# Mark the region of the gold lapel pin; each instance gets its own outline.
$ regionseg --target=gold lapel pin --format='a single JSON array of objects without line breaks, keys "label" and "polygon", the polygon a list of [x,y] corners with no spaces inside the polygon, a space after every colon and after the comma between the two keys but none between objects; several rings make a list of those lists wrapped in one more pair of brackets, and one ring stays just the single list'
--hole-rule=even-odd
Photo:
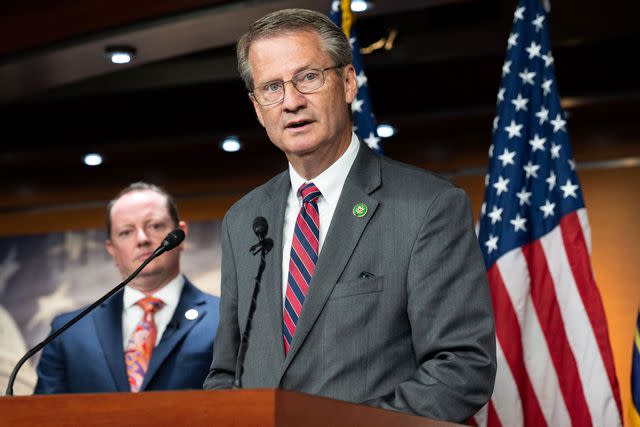
[{"label": "gold lapel pin", "polygon": [[354,206],[352,211],[354,216],[360,218],[364,217],[367,213],[368,212],[368,208],[366,204],[361,202],[354,205]]}]

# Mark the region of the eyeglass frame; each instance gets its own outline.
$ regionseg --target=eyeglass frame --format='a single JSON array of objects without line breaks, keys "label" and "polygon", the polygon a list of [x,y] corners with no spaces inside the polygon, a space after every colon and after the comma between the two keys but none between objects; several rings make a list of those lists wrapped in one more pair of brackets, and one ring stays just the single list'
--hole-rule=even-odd
[{"label": "eyeglass frame", "polygon": [[[294,75],[293,78],[287,81],[275,80],[264,83],[265,86],[272,83],[281,83],[282,87],[282,98],[277,101],[266,104],[262,104],[255,95],[255,89],[249,92],[249,96],[257,103],[261,106],[270,106],[278,104],[284,100],[285,96],[285,87],[287,83],[291,83],[291,84],[299,93],[304,94],[309,94],[314,93],[322,88],[326,82],[325,72],[332,69],[336,69],[341,68],[348,64],[338,64],[333,66],[318,69],[320,68],[309,68],[302,70]],[[310,70],[320,71],[322,75],[323,80],[322,85],[310,92],[304,92],[300,91],[294,82],[294,78],[299,75],[307,71],[312,71]]]}]

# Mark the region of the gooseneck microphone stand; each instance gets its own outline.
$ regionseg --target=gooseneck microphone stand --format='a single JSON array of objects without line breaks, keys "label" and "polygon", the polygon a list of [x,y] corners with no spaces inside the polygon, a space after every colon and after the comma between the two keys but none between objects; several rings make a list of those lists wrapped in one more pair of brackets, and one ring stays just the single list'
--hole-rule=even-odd
[{"label": "gooseneck microphone stand", "polygon": [[18,362],[10,375],[6,390],[6,396],[13,396],[13,387],[18,371],[25,362],[50,342],[110,297],[119,291],[128,283],[139,274],[142,269],[151,261],[163,253],[174,248],[183,240],[185,236],[182,230],[178,229],[171,232],[157,249],[130,275],[122,282],[102,297],[89,306],[60,328],[54,331],[46,338],[26,353]]},{"label": "gooseneck microphone stand", "polygon": [[248,315],[246,324],[238,350],[233,388],[236,389],[241,389],[241,378],[249,333],[251,326],[253,314],[255,310],[257,297],[258,296],[262,275],[266,265],[265,256],[273,248],[273,240],[270,238],[265,238],[268,228],[266,220],[262,217],[258,217],[254,220],[253,229],[258,237],[259,242],[251,247],[250,251],[254,256],[260,252],[260,262],[254,286]]}]

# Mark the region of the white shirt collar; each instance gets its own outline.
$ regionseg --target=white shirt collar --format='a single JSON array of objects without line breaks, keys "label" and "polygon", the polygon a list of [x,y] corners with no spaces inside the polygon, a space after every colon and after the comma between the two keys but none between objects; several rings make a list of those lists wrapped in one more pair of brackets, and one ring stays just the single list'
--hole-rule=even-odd
[{"label": "white shirt collar", "polygon": [[[359,140],[356,135],[352,131],[352,138],[349,146],[342,156],[329,167],[319,175],[311,180],[321,192],[323,198],[333,206],[337,205],[344,183],[354,161],[357,156],[359,147]],[[289,162],[289,172],[292,190],[296,193],[302,184],[309,182],[298,174]]]},{"label": "white shirt collar", "polygon": [[[163,301],[166,306],[176,308],[185,282],[184,275],[178,274],[177,276],[164,286],[152,294],[153,297],[158,298]],[[125,286],[123,298],[124,308],[125,310],[136,304],[140,300],[146,297],[147,295],[140,291],[129,286]]]}]

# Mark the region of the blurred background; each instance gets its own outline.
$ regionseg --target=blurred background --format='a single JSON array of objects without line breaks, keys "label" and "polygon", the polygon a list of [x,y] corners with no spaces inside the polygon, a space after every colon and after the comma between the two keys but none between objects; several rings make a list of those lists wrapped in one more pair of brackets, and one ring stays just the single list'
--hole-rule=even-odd
[{"label": "blurred background", "polygon": [[[213,198],[217,216],[224,211],[229,201],[285,167],[284,158],[268,141],[256,118],[236,70],[233,43],[254,19],[271,10],[293,6],[329,12],[329,0],[292,1],[142,0],[79,1],[7,0],[0,7],[0,117],[3,132],[0,165],[2,192],[1,212],[19,214],[88,204],[108,199],[116,189],[141,177],[165,185],[184,199]],[[377,121],[394,125],[398,133],[384,143],[384,154],[450,175],[485,172],[498,84],[515,6],[514,0],[374,0],[367,11],[356,15],[360,44],[370,52],[362,56]],[[569,128],[578,161],[604,160],[638,155],[636,117],[639,111],[640,83],[633,61],[640,39],[637,21],[640,5],[632,0],[567,0],[552,2],[550,24],[559,90],[570,117]],[[136,54],[129,64],[112,64],[105,53],[109,47],[130,47]],[[227,136],[238,136],[242,147],[235,153],[224,152],[220,146]],[[102,154],[103,164],[96,168],[83,165],[83,155],[94,152]],[[3,222],[11,231],[34,232],[32,224],[21,230],[20,221]]]},{"label": "blurred background", "polygon": [[[228,207],[245,193],[287,167],[285,158],[268,140],[256,119],[236,69],[233,44],[252,21],[270,11],[288,7],[305,7],[328,13],[329,0],[272,1],[172,0],[157,1],[4,0],[0,8],[0,123],[3,137],[0,153],[0,235],[6,238],[102,228],[104,206],[124,185],[143,179],[165,187],[176,196],[183,217],[189,221],[219,221]],[[448,177],[467,191],[477,214],[482,203],[496,96],[516,2],[512,0],[372,0],[356,20],[373,109],[379,123],[390,124],[397,133],[383,140],[384,155],[423,167]],[[634,322],[640,297],[638,261],[640,157],[640,80],[634,62],[640,40],[640,2],[630,0],[551,0],[550,29],[559,92],[568,115],[568,126],[592,227],[594,272],[604,300],[625,413],[629,398],[629,375]],[[129,63],[113,63],[107,53],[119,48],[134,55]],[[83,159],[92,152],[101,155],[101,165],[89,166]],[[223,141],[235,136],[237,151],[224,151]]]}]

